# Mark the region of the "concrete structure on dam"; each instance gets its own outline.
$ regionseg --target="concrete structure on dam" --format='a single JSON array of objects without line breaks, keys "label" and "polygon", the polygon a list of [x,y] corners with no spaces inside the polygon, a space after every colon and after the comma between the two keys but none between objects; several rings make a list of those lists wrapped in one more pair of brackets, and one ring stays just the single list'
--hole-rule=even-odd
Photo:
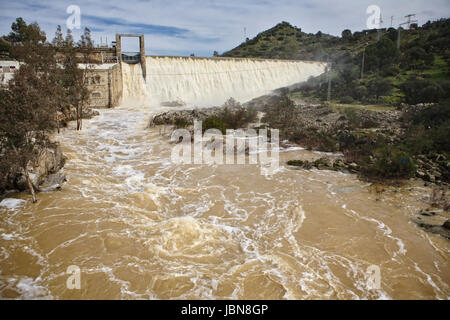
[{"label": "concrete structure on dam", "polygon": [[[326,62],[245,58],[229,58],[213,57],[209,58],[193,57],[147,56],[145,52],[144,34],[117,34],[114,48],[110,48],[106,55],[109,61],[117,61],[117,63],[100,64],[89,71],[89,85],[92,91],[91,102],[91,107],[112,107],[118,105],[122,99],[132,99],[142,101],[149,105],[182,102],[189,106],[204,106],[219,105],[232,97],[242,102],[269,93],[278,88],[289,86],[305,81],[312,76],[317,76],[326,71]],[[139,37],[139,52],[124,52],[122,46],[122,37]],[[102,62],[105,57],[105,53],[101,53]]]},{"label": "concrete structure on dam", "polygon": [[[90,65],[87,70],[86,81],[91,92],[89,103],[90,107],[99,108],[110,108],[116,106],[120,103],[122,96],[122,78],[120,64],[118,63],[106,64]],[[80,65],[80,67],[85,67],[84,65]]]}]

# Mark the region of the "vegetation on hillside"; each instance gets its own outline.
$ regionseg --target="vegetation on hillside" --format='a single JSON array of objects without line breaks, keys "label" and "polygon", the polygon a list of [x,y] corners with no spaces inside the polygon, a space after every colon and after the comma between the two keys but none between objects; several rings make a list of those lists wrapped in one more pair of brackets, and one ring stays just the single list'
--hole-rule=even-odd
[{"label": "vegetation on hillside", "polygon": [[[327,61],[331,63],[331,98],[333,102],[343,103],[384,104],[397,105],[402,102],[412,104],[438,101],[450,96],[450,50],[450,19],[443,19],[433,22],[428,22],[419,28],[416,24],[409,30],[401,30],[400,48],[397,48],[398,30],[392,28],[381,30],[366,30],[358,32],[343,30],[341,38],[319,32],[315,34],[307,34],[286,22],[281,23],[270,29],[259,34],[254,38],[223,54],[227,57],[246,57],[292,59]],[[328,84],[327,75],[325,74],[310,80],[297,90],[296,97],[323,101],[327,99]]]},{"label": "vegetation on hillside", "polygon": [[[341,38],[321,33],[307,34],[286,22],[281,23],[223,54],[223,56],[312,60],[330,62],[331,72],[309,80],[300,86],[282,91],[280,97],[270,97],[264,108],[266,114],[263,119],[269,126],[280,130],[280,137],[316,150],[343,152],[347,162],[352,163],[359,173],[366,177],[385,179],[389,178],[408,178],[416,175],[429,181],[436,179],[450,182],[449,158],[450,154],[450,67],[450,19],[443,19],[420,26],[414,25],[408,30],[401,29],[401,47],[397,47],[398,30],[392,28],[380,30],[366,30],[359,32],[343,31]],[[424,103],[432,105],[426,107],[405,109],[400,125],[402,130],[381,129],[375,120],[361,118],[360,113],[377,107],[362,107],[348,108],[353,104],[374,105],[390,105],[401,110],[401,103],[412,105]],[[338,111],[345,122],[338,121],[330,127],[302,124],[302,111],[291,98],[299,98],[304,101],[322,102],[328,100],[328,81],[331,77],[331,105],[319,105],[317,112],[321,114],[316,121],[321,121],[320,117]],[[335,103],[344,104],[347,108],[335,108]],[[305,167],[305,161],[290,161]]]},{"label": "vegetation on hillside", "polygon": [[[342,151],[346,164],[352,164],[352,169],[356,169],[362,176],[373,179],[401,179],[417,176],[431,182],[438,180],[446,183],[450,183],[450,164],[447,159],[450,159],[450,103],[446,101],[426,107],[408,109],[398,115],[388,116],[383,116],[384,111],[372,111],[352,109],[333,110],[329,105],[314,106],[310,109],[304,110],[302,106],[297,105],[290,99],[288,90],[282,90],[280,96],[272,96],[266,102],[263,108],[265,115],[262,120],[268,124],[270,128],[280,129],[280,138],[299,144],[309,149],[330,152]],[[303,161],[294,160],[289,163],[307,168],[311,165]],[[368,114],[378,118],[384,123],[362,116]],[[330,118],[335,120],[324,120],[330,114],[335,116]],[[316,113],[310,117],[306,113]],[[397,122],[391,124],[391,120]],[[310,118],[305,121],[306,116]]]}]

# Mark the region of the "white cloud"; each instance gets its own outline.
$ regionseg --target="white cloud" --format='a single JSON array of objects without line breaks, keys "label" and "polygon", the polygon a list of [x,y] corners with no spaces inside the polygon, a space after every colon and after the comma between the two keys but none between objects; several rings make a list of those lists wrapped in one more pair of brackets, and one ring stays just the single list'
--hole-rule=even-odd
[{"label": "white cloud", "polygon": [[[84,0],[76,1],[41,1],[27,0],[20,2],[12,0],[2,0],[0,4],[0,33],[5,34],[10,31],[10,26],[16,17],[21,16],[28,22],[37,21],[47,33],[48,37],[52,38],[57,25],[64,25],[67,18],[66,8],[71,4],[80,5],[82,16],[82,25],[93,29],[94,40],[99,41],[101,36],[104,41],[107,35],[109,41],[113,39],[116,32],[142,32],[146,34],[146,49],[151,54],[181,54],[186,55],[193,52],[199,55],[211,55],[214,50],[221,52],[232,48],[244,41],[244,28],[246,28],[246,35],[250,38],[282,21],[287,21],[299,27],[304,31],[316,33],[318,31],[339,35],[342,30],[348,28],[354,31],[364,29],[367,20],[366,9],[369,5],[375,4],[381,8],[386,27],[390,25],[390,17],[394,15],[394,27],[405,20],[404,15],[416,12],[420,24],[443,17],[447,17],[450,10],[450,2],[446,0],[431,0],[427,1],[411,0],[392,1],[388,0],[345,0],[341,1],[331,0],[267,0],[263,1],[249,0],[185,0],[181,1],[161,0],[128,0],[90,1]],[[186,31],[181,35],[171,35],[170,30],[166,32],[157,32],[158,29],[146,28],[146,25],[171,27]],[[119,19],[120,24],[110,24],[115,19]],[[78,37],[79,32],[73,34]]]}]

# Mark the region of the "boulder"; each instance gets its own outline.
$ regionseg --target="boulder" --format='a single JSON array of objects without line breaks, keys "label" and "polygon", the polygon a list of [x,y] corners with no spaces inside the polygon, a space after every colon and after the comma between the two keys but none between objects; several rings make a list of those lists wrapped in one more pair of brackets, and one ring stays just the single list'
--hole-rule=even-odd
[{"label": "boulder", "polygon": [[63,170],[59,170],[61,171],[54,173],[47,176],[44,181],[40,186],[40,191],[45,192],[53,191],[61,189],[62,185],[66,180],[65,174],[64,174]]},{"label": "boulder", "polygon": [[442,226],[444,228],[448,230],[450,230],[450,220],[447,220],[447,222],[446,220]]},{"label": "boulder", "polygon": [[[33,162],[28,164],[28,170],[29,176],[33,184],[37,187],[44,183],[44,182],[49,175],[56,173],[64,166],[66,159],[62,152],[61,148],[59,144],[55,144],[55,146],[42,149],[39,153],[38,157]],[[13,185],[8,189],[17,189],[21,191],[28,189],[28,187],[24,172],[15,177]]]},{"label": "boulder", "polygon": [[419,227],[428,232],[432,233],[437,234],[445,238],[450,239],[450,220],[447,219],[443,224],[441,220],[446,219],[442,215],[435,212],[429,211],[427,208],[426,210],[422,210],[415,216],[411,220],[416,223]]}]

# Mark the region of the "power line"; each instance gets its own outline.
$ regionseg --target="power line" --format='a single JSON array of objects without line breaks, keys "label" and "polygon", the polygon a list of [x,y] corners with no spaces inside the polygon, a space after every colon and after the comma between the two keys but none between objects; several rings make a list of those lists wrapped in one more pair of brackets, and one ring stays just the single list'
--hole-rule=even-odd
[{"label": "power line", "polygon": [[404,25],[408,25],[408,29],[410,29],[412,23],[416,23],[419,21],[417,20],[412,20],[411,18],[416,16],[416,14],[409,14],[404,17],[407,18],[407,21],[399,24],[398,33],[397,44],[397,48],[400,49],[400,41],[401,35],[400,37],[401,31],[401,26]]},{"label": "power line", "polygon": [[408,24],[408,29],[410,29],[412,23],[416,23],[419,21],[417,20],[412,20],[411,18],[416,16],[416,14],[409,14],[404,17],[407,18],[407,22],[403,23],[404,24]]}]

